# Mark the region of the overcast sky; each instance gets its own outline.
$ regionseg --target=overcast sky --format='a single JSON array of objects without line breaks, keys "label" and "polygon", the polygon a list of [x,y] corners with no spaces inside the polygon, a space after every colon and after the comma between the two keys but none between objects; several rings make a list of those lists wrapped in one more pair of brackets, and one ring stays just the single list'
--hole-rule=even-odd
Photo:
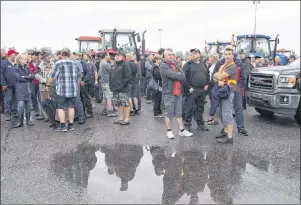
[{"label": "overcast sky", "polygon": [[[45,1],[19,2],[1,2],[1,46],[14,46],[21,52],[28,48],[47,46],[57,49],[68,47],[75,51],[78,45],[74,39],[80,35],[97,36],[100,29],[117,28],[133,29],[140,33],[147,28],[146,39],[146,47],[157,51],[160,45],[159,28],[163,29],[162,36],[162,47],[170,47],[176,50],[185,50],[195,47],[203,49],[205,40],[209,41],[224,40],[230,41],[233,31],[236,35],[254,33],[254,22],[255,6],[252,1],[225,1],[221,2],[213,1],[190,2],[186,1],[179,2],[165,1],[144,2],[114,1],[98,1],[94,2],[84,1],[49,2]],[[280,47],[294,50],[300,55],[300,1],[260,1],[257,12],[257,33],[268,35],[280,34]]]}]

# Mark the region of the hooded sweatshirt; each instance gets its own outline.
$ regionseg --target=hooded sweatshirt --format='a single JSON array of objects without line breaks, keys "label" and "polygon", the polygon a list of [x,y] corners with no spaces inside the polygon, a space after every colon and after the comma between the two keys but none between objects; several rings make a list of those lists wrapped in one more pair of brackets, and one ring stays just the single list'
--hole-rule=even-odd
[{"label": "hooded sweatshirt", "polygon": [[129,65],[122,60],[123,61],[116,61],[116,62],[112,67],[110,74],[110,88],[112,92],[117,93],[128,93],[129,91],[129,84],[131,80],[131,69]]}]

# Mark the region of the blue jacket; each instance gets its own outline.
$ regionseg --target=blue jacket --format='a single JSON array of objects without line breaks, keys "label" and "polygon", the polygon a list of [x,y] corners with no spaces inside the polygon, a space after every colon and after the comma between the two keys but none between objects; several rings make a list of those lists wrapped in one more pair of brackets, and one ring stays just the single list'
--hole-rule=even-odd
[{"label": "blue jacket", "polygon": [[16,78],[14,66],[12,63],[7,60],[2,60],[1,63],[1,86],[7,86],[12,88],[15,87],[16,82]]},{"label": "blue jacket", "polygon": [[211,108],[210,106],[209,116],[213,116],[215,113],[219,105],[221,100],[224,99],[224,100],[228,99],[231,93],[231,90],[229,86],[228,85],[224,85],[221,87],[220,87],[217,85],[215,85],[212,89],[211,91],[212,95]]},{"label": "blue jacket", "polygon": [[23,101],[30,100],[31,96],[31,89],[30,89],[32,81],[35,77],[31,72],[28,66],[26,65],[24,66],[20,65],[16,65],[15,67],[15,71],[16,79],[17,79],[15,87],[16,87],[16,97],[18,101]]}]

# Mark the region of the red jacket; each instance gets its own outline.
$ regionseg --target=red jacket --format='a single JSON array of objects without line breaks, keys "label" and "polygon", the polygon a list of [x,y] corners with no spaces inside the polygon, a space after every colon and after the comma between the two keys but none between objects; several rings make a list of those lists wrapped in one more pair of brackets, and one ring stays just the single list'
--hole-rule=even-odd
[{"label": "red jacket", "polygon": [[[28,65],[32,73],[35,74],[36,68],[33,64],[34,63],[31,63]],[[38,84],[38,82],[36,78],[35,77],[32,81],[32,82],[34,85]]]}]

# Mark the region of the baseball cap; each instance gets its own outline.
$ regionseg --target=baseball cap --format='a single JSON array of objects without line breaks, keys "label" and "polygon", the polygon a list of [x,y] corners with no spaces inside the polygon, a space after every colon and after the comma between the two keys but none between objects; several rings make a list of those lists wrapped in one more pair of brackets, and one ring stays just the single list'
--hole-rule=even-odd
[{"label": "baseball cap", "polygon": [[200,50],[196,48],[192,48],[194,49],[190,49],[191,54],[193,52],[195,52],[201,54]]},{"label": "baseball cap", "polygon": [[238,53],[240,54],[245,53],[246,53],[246,50],[244,49],[240,49]]},{"label": "baseball cap", "polygon": [[256,55],[252,54],[251,53],[250,58],[255,57],[255,56]]},{"label": "baseball cap", "polygon": [[70,49],[68,48],[63,48],[62,51],[62,53],[71,53]]},{"label": "baseball cap", "polygon": [[19,53],[12,49],[10,49],[9,51],[8,49],[7,56],[13,55],[11,54],[17,54],[15,55],[19,54]]}]

